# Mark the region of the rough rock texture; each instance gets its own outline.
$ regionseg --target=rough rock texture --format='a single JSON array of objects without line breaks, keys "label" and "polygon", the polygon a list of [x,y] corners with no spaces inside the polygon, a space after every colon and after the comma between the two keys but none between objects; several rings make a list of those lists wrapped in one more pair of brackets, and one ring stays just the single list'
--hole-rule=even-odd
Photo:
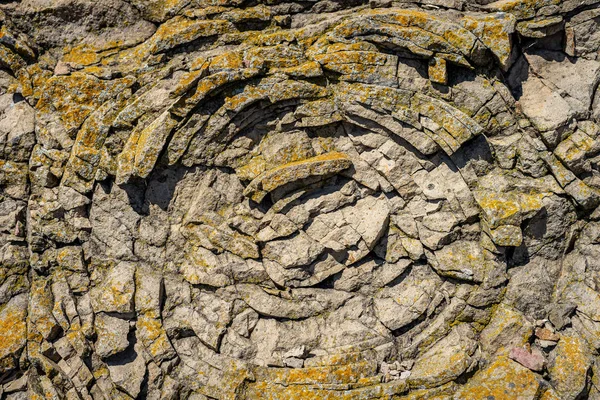
[{"label": "rough rock texture", "polygon": [[182,0],[0,0],[0,400],[37,399],[419,399],[600,399],[600,48],[600,0],[310,0],[306,1]]}]

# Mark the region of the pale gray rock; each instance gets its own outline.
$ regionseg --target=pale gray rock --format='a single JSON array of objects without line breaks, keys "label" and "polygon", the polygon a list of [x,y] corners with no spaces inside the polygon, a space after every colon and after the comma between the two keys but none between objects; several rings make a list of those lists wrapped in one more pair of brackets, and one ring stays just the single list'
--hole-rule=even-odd
[{"label": "pale gray rock", "polygon": [[455,379],[463,373],[473,367],[477,361],[477,357],[472,357],[477,347],[477,343],[474,339],[474,333],[467,324],[461,324],[456,327],[444,338],[431,347],[422,357],[416,360],[414,365],[408,378],[411,386],[440,385]]},{"label": "pale gray rock", "polygon": [[144,379],[147,372],[146,365],[141,346],[137,345],[126,354],[118,363],[108,363],[108,371],[109,369],[111,379],[116,386],[132,397],[137,397],[140,393],[142,382]]},{"label": "pale gray rock", "polygon": [[96,313],[101,311],[126,314],[134,311],[135,275],[136,265],[130,262],[121,262],[112,267],[106,274],[101,283],[90,291],[92,305]]},{"label": "pale gray rock", "polygon": [[441,285],[441,280],[429,267],[419,266],[414,266],[406,279],[395,286],[384,288],[377,296],[374,301],[375,311],[378,319],[387,327],[391,330],[397,330],[419,318],[426,311],[434,297],[436,289]]},{"label": "pale gray rock", "polygon": [[130,327],[128,321],[120,318],[114,317],[104,313],[99,313],[96,315],[95,322],[96,334],[99,335],[95,345],[95,349],[98,355],[103,358],[106,358],[124,351],[129,346],[128,335]]}]

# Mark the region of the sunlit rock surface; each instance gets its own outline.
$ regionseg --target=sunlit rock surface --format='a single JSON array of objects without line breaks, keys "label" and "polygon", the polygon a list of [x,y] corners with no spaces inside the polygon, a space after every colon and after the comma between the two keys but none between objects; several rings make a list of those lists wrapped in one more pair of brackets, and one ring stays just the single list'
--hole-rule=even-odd
[{"label": "sunlit rock surface", "polygon": [[600,0],[556,0],[369,0],[252,1],[236,0],[7,0],[0,2],[0,399],[263,399],[267,400],[474,399],[600,399],[600,59]]}]

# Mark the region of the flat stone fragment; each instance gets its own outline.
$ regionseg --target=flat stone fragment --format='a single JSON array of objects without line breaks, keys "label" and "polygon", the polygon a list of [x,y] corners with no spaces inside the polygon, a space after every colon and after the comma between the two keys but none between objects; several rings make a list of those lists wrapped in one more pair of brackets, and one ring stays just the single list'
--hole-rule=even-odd
[{"label": "flat stone fragment", "polygon": [[544,132],[559,128],[565,125],[575,116],[575,112],[564,98],[558,93],[553,91],[538,78],[532,75],[527,81],[523,82],[522,89],[523,93],[519,100],[519,103],[524,113],[539,131]]},{"label": "flat stone fragment", "polygon": [[452,330],[446,337],[438,342],[420,358],[416,360],[408,379],[409,384],[413,387],[433,387],[441,385],[451,381],[455,379],[471,367],[471,365],[478,360],[471,357],[477,347],[477,343],[474,339],[474,333],[468,325],[459,325]]},{"label": "flat stone fragment", "polygon": [[99,356],[104,358],[109,357],[124,350],[129,346],[129,342],[127,336],[129,332],[129,322],[126,320],[110,316],[100,312],[96,317],[95,322],[95,326],[98,337],[96,344],[96,350]]},{"label": "flat stone fragment", "polygon": [[429,79],[433,82],[438,83],[443,85],[447,84],[448,76],[446,65],[446,60],[439,58],[432,58],[429,64]]},{"label": "flat stone fragment", "polygon": [[135,286],[134,276],[135,270],[135,265],[128,262],[121,262],[112,268],[101,285],[95,288],[91,292],[92,305],[95,311],[113,312],[120,313],[128,313],[133,311],[134,303],[133,305]]},{"label": "flat stone fragment", "polygon": [[533,371],[541,372],[544,367],[545,361],[543,355],[539,349],[534,349],[530,352],[523,348],[515,347],[511,349],[509,354],[509,358],[519,363],[525,367]]},{"label": "flat stone fragment", "polygon": [[142,349],[138,344],[119,362],[114,364],[110,363],[108,365],[110,376],[115,385],[132,397],[137,397],[141,389],[142,382],[146,374],[146,367],[144,358],[142,354],[141,355]]},{"label": "flat stone fragment", "polygon": [[477,242],[459,241],[446,246],[439,250],[435,251],[435,263],[434,268],[442,275],[453,277],[469,281],[481,282],[485,277],[486,266],[481,246]]}]

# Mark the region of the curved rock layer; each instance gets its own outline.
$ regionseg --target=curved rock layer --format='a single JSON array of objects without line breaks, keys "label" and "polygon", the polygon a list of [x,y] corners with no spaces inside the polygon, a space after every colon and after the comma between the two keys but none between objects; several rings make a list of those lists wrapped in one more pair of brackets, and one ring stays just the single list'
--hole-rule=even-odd
[{"label": "curved rock layer", "polygon": [[440,399],[600,399],[600,96],[600,3],[596,0],[398,0],[247,1],[243,0],[7,0],[0,2],[0,399],[8,399]]}]

